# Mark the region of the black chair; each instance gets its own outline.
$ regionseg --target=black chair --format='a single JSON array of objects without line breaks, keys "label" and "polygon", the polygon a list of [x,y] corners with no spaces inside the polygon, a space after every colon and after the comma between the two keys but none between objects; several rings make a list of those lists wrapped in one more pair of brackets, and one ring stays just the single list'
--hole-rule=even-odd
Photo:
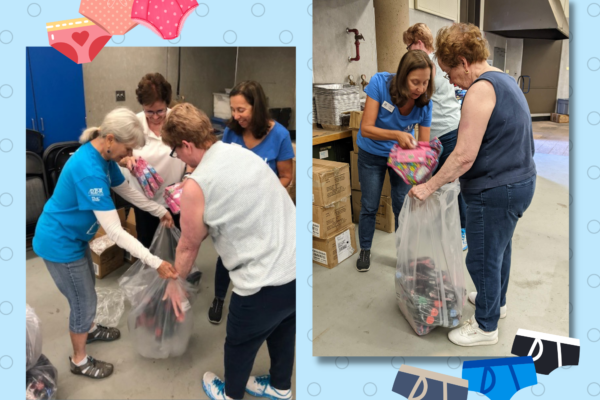
[{"label": "black chair", "polygon": [[60,174],[66,163],[71,156],[81,145],[78,141],[70,141],[68,142],[62,142],[53,144],[46,149],[43,156],[43,161],[45,166],[48,182],[49,193],[51,196],[58,181]]},{"label": "black chair", "polygon": [[42,157],[44,150],[43,142],[44,140],[44,135],[37,131],[33,130],[26,129],[26,151],[29,151],[35,153],[41,157]]},{"label": "black chair", "polygon": [[289,108],[273,108],[269,109],[270,114],[271,118],[278,122],[287,129],[289,125],[290,122],[292,109],[288,107]]},{"label": "black chair", "polygon": [[49,196],[45,168],[41,157],[33,152],[27,151],[26,154],[26,238],[29,239],[34,236],[36,226],[45,204]]}]

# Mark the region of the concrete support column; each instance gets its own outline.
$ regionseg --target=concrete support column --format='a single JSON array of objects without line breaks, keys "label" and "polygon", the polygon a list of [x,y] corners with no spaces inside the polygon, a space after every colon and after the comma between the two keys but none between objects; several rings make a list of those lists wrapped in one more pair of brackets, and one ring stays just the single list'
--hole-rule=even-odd
[{"label": "concrete support column", "polygon": [[409,15],[409,0],[374,0],[376,37],[377,45],[377,56],[378,72],[385,72],[395,73],[401,58],[406,51],[406,45],[404,45],[402,38],[403,33],[410,26]]}]

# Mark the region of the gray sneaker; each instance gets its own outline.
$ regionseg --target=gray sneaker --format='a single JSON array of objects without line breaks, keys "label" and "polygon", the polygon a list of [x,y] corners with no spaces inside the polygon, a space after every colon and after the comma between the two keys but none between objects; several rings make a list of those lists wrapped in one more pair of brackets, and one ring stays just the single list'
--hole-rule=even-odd
[{"label": "gray sneaker", "polygon": [[356,266],[358,271],[361,272],[367,272],[370,268],[370,250],[363,250],[361,249],[360,255]]}]

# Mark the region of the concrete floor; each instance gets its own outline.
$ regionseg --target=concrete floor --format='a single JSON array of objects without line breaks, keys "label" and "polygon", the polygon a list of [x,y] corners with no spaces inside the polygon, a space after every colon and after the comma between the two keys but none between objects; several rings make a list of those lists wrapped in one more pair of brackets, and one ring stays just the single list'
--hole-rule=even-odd
[{"label": "concrete floor", "polygon": [[[519,328],[565,336],[569,336],[569,156],[550,154],[556,146],[568,145],[568,124],[556,124],[548,122],[533,122],[537,150],[535,158],[538,174],[536,191],[531,205],[517,226],[513,239],[512,267],[507,300],[507,318],[499,321],[499,343],[493,346],[462,347],[452,344],[447,338],[448,328],[437,328],[426,336],[418,337],[399,310],[396,300],[394,275],[396,264],[395,234],[376,230],[371,253],[371,270],[360,274],[355,267],[358,253],[331,270],[313,264],[313,356],[437,356],[488,357],[510,356],[514,336]],[[465,317],[469,318],[474,312],[474,306],[467,301]],[[474,291],[474,286],[465,267],[468,292]],[[558,142],[553,144],[543,140]]]},{"label": "concrete floor", "polygon": [[[194,331],[186,353],[182,357],[160,360],[146,359],[137,354],[131,344],[127,324],[127,316],[130,308],[127,302],[125,312],[118,326],[123,336],[118,341],[107,343],[98,342],[88,345],[88,354],[101,360],[113,363],[116,367],[113,375],[103,380],[95,380],[70,374],[68,357],[72,352],[68,331],[69,306],[66,300],[57,289],[42,260],[31,251],[27,253],[27,303],[34,308],[43,323],[43,352],[59,371],[57,399],[208,399],[202,388],[201,379],[205,371],[211,371],[224,378],[223,346],[226,334],[226,317],[231,293],[226,298],[223,321],[218,326],[208,322],[207,313],[214,296],[214,274],[217,256],[210,238],[202,245],[197,261],[203,276],[200,284],[201,290],[193,307],[194,317]],[[268,373],[270,364],[266,343],[258,353],[252,373],[257,376]],[[118,288],[117,280],[128,268],[129,263],[103,279],[95,281],[97,287]],[[292,390],[295,394],[295,369],[292,381]],[[254,398],[246,393],[245,398]]]}]

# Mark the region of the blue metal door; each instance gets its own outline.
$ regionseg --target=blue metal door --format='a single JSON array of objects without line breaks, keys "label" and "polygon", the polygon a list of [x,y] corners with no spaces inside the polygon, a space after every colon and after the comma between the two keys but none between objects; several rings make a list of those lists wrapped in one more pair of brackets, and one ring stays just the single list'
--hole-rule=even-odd
[{"label": "blue metal door", "polygon": [[85,104],[82,67],[63,55],[52,47],[29,47],[29,59],[35,106],[37,116],[36,128],[45,135],[44,146],[48,146],[57,142],[78,140],[81,133],[86,127],[85,113]]}]

